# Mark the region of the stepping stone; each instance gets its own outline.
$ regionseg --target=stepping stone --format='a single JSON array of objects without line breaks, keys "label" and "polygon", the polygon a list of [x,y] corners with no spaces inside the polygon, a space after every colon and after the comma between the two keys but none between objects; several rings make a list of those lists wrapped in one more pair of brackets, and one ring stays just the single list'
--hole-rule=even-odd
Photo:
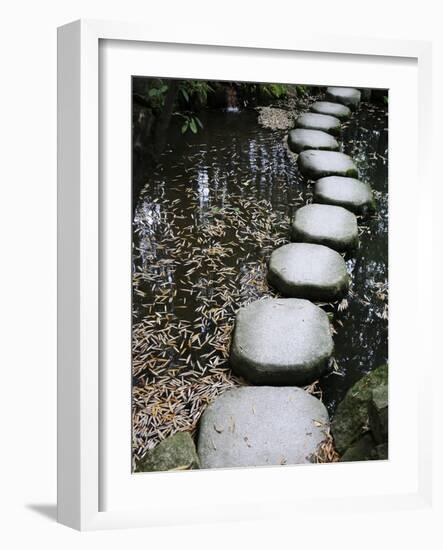
[{"label": "stepping stone", "polygon": [[296,128],[301,128],[315,130],[320,130],[338,136],[341,132],[341,124],[339,119],[332,116],[314,113],[304,113],[297,118],[296,123]]},{"label": "stepping stone", "polygon": [[355,248],[358,244],[358,233],[357,220],[354,214],[342,207],[329,205],[317,204],[309,204],[297,210],[291,225],[292,235],[292,239],[297,242],[304,242],[322,244],[340,252],[344,252]]},{"label": "stepping stone", "polygon": [[311,106],[311,111],[320,114],[329,115],[337,118],[343,121],[347,119],[351,116],[351,110],[347,107],[339,103],[330,102],[322,101],[316,101]]},{"label": "stepping stone", "polygon": [[268,279],[274,287],[286,296],[315,300],[330,301],[338,299],[348,292],[349,284],[349,277],[343,257],[336,251],[322,245],[306,243],[291,243],[280,247],[271,254],[268,273]]},{"label": "stepping stone", "polygon": [[351,158],[343,153],[334,151],[328,151],[311,150],[301,152],[297,160],[300,171],[302,175],[309,179],[317,179],[323,177],[334,175],[353,177],[358,177],[358,171],[354,163]]},{"label": "stepping stone", "polygon": [[299,153],[304,150],[314,149],[335,151],[339,149],[339,145],[336,139],[328,133],[321,131],[298,128],[289,132],[288,137],[288,145],[291,150],[296,153]]},{"label": "stepping stone", "polygon": [[352,178],[337,176],[328,176],[330,177],[321,178],[315,183],[314,190],[314,200],[318,203],[342,206],[355,213],[358,214],[374,209],[374,201],[372,191],[370,185],[359,180]]},{"label": "stepping stone", "polygon": [[353,88],[337,87],[328,87],[326,91],[326,98],[328,101],[340,103],[347,106],[351,109],[356,109],[361,99],[361,92],[357,89]]},{"label": "stepping stone", "polygon": [[309,463],[313,461],[320,444],[325,441],[329,422],[327,410],[319,400],[300,388],[290,387],[238,387],[227,391],[220,396],[205,410],[200,421],[198,445],[198,452],[202,468],[226,468]]},{"label": "stepping stone", "polygon": [[256,301],[240,309],[237,314],[230,356],[230,364],[234,372],[256,385],[305,385],[314,381],[324,373],[333,350],[333,344],[328,317],[324,311],[307,300],[290,298],[288,299],[267,299]]}]

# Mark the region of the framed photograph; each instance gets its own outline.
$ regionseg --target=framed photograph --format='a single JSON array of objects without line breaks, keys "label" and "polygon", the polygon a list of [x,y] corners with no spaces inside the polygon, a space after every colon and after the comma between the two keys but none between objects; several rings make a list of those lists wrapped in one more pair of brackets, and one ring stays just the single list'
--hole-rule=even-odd
[{"label": "framed photograph", "polygon": [[431,223],[418,187],[430,179],[428,158],[431,52],[427,43],[303,35],[276,43],[213,39],[212,44],[190,43],[186,36],[163,36],[136,24],[78,21],[58,29],[59,200],[58,521],[80,530],[288,516],[296,512],[321,514],[357,505],[370,511],[431,505],[430,408],[425,391],[431,377],[431,336],[422,322],[426,306],[419,297],[432,251],[423,238]]}]

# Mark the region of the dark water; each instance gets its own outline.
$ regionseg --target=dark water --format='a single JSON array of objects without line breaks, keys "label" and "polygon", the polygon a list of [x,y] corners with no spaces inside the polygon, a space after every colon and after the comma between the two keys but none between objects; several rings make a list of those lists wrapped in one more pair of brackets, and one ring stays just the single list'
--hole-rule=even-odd
[{"label": "dark water", "polygon": [[[134,324],[139,326],[138,339],[142,331],[153,332],[144,339],[144,345],[135,344],[134,383],[140,386],[155,381],[166,372],[186,376],[188,370],[204,376],[209,368],[227,368],[227,350],[236,310],[242,305],[262,296],[275,293],[266,284],[266,262],[273,248],[288,241],[289,220],[295,209],[311,199],[311,187],[300,176],[295,162],[283,142],[285,132],[268,130],[258,126],[255,111],[233,113],[210,111],[201,117],[204,127],[197,135],[172,132],[160,165],[153,174],[133,174],[138,179],[145,179],[146,184],[135,208],[134,236]],[[347,298],[348,308],[337,311],[338,304],[326,307],[335,311],[334,327],[335,357],[339,369],[321,379],[324,400],[331,412],[350,386],[364,374],[387,361],[387,245],[387,117],[384,107],[364,104],[343,131],[344,152],[353,156],[364,181],[370,182],[376,194],[378,209],[376,217],[361,222],[361,246],[347,263],[352,279],[352,295]],[[153,366],[160,356],[162,362],[160,371]]]}]

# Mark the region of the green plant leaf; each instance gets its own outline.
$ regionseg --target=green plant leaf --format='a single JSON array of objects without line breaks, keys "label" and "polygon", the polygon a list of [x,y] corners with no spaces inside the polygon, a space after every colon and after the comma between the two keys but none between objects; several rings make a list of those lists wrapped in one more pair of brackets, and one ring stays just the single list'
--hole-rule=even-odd
[{"label": "green plant leaf", "polygon": [[194,118],[191,118],[189,124],[189,126],[191,130],[195,135],[198,131],[196,123]]},{"label": "green plant leaf", "polygon": [[181,92],[186,101],[189,102],[189,95],[185,89],[183,88],[181,88]]},{"label": "green plant leaf", "polygon": [[181,128],[181,133],[183,134],[188,130],[189,122],[190,121],[186,121]]}]

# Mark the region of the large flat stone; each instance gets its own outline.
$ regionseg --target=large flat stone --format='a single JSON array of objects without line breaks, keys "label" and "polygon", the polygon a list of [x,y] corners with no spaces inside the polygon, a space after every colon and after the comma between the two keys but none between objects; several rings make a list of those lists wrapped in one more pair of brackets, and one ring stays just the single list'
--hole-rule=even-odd
[{"label": "large flat stone", "polygon": [[297,118],[296,123],[296,127],[299,128],[315,130],[320,130],[331,134],[336,136],[340,135],[341,129],[341,125],[340,120],[332,116],[314,113],[304,113]]},{"label": "large flat stone", "polygon": [[335,175],[349,177],[358,177],[358,171],[354,163],[350,157],[341,152],[329,151],[310,150],[301,152],[297,160],[300,171],[302,175],[309,179],[317,179],[328,176]]},{"label": "large flat stone", "polygon": [[278,289],[283,295],[298,298],[304,298],[312,300],[320,300],[331,301],[340,298],[349,290],[349,277],[343,257],[337,252],[323,245],[304,243],[291,243],[274,250],[270,258],[268,273],[268,278],[272,285]]},{"label": "large flat stone", "polygon": [[294,152],[299,153],[304,150],[314,149],[335,151],[339,149],[339,145],[336,139],[326,132],[318,130],[311,130],[299,128],[290,131],[288,135],[288,147]]},{"label": "large flat stone", "polygon": [[355,248],[358,244],[358,232],[357,219],[353,213],[341,207],[337,206],[317,204],[309,204],[297,210],[291,225],[292,235],[292,239],[297,242],[304,242],[322,244],[341,252],[347,251]]},{"label": "large flat stone", "polygon": [[311,383],[324,373],[333,350],[333,344],[328,317],[323,310],[306,300],[292,298],[284,299],[268,299],[254,302],[239,310],[236,317],[235,328],[231,347],[230,362],[233,371],[254,384],[267,385],[305,385]]},{"label": "large flat stone", "polygon": [[351,110],[346,106],[339,103],[322,101],[315,101],[311,106],[311,111],[315,113],[327,115],[336,117],[342,121],[347,120],[351,115]]},{"label": "large flat stone", "polygon": [[320,203],[342,206],[355,213],[360,214],[374,209],[374,202],[373,195],[370,185],[357,179],[338,176],[328,176],[330,177],[321,178],[315,183],[314,190],[314,201]]},{"label": "large flat stone", "polygon": [[288,387],[240,387],[227,391],[216,399],[205,411],[202,416],[199,429],[198,452],[202,468],[225,468],[308,463],[312,461],[319,446],[325,439],[329,421],[326,409],[320,401],[300,388]]},{"label": "large flat stone", "polygon": [[361,100],[361,92],[357,89],[353,88],[339,87],[328,87],[326,91],[326,98],[328,101],[340,103],[352,109],[356,109],[359,104]]}]

